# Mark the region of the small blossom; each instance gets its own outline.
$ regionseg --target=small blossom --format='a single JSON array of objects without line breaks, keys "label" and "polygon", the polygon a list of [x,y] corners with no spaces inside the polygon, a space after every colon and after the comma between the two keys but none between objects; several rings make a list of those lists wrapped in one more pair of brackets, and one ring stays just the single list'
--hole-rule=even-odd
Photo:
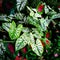
[{"label": "small blossom", "polygon": [[57,52],[55,55],[54,53],[54,57],[58,57],[58,56]]},{"label": "small blossom", "polygon": [[50,44],[50,41],[48,40],[46,40],[46,44]]},{"label": "small blossom", "polygon": [[20,59],[17,55],[15,59],[16,60],[20,60]]},{"label": "small blossom", "polygon": [[26,50],[28,49],[24,48],[22,49],[23,53],[26,53],[28,51]]},{"label": "small blossom", "polygon": [[18,58],[21,60],[23,60],[23,57],[21,56]]},{"label": "small blossom", "polygon": [[44,5],[42,4],[38,6],[38,12],[42,12],[42,11],[44,7]]},{"label": "small blossom", "polygon": [[56,33],[59,33],[59,30],[56,30]]},{"label": "small blossom", "polygon": [[8,44],[8,48],[12,54],[13,52],[14,54],[14,48],[12,44]]},{"label": "small blossom", "polygon": [[25,57],[24,60],[27,60]]},{"label": "small blossom", "polygon": [[49,38],[50,37],[50,33],[48,31],[46,34],[46,38]]},{"label": "small blossom", "polygon": [[48,50],[46,50],[46,53],[48,53]]},{"label": "small blossom", "polygon": [[45,44],[42,40],[41,42],[43,47],[45,46]]}]

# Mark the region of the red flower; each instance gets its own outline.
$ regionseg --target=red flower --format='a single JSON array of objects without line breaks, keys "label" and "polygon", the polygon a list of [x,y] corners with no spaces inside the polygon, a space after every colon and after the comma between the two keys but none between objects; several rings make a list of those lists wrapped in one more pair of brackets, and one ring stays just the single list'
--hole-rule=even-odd
[{"label": "red flower", "polygon": [[28,51],[26,50],[28,49],[24,48],[21,50],[25,53]]},{"label": "red flower", "polygon": [[14,54],[14,48],[12,44],[8,44],[8,48],[12,54],[13,52]]},{"label": "red flower", "polygon": [[48,40],[46,40],[46,44],[50,44],[50,41]]},{"label": "red flower", "polygon": [[42,11],[44,7],[44,5],[42,4],[38,6],[38,12],[42,12]]},{"label": "red flower", "polygon": [[16,60],[20,60],[20,59],[17,55],[15,59]]},{"label": "red flower", "polygon": [[25,57],[24,60],[27,60]]},{"label": "red flower", "polygon": [[41,41],[41,42],[44,48],[45,45],[43,41]]},{"label": "red flower", "polygon": [[46,34],[46,38],[49,38],[50,37],[50,33],[48,31]]}]

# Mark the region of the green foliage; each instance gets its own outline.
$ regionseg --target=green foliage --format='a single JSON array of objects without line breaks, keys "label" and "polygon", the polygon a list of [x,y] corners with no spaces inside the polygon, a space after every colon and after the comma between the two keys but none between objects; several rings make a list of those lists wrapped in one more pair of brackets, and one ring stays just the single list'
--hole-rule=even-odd
[{"label": "green foliage", "polygon": [[58,45],[60,49],[60,36],[58,36]]},{"label": "green foliage", "polygon": [[20,11],[24,9],[26,5],[27,1],[28,0],[17,0],[17,10]]},{"label": "green foliage", "polygon": [[26,43],[25,37],[24,39],[22,34],[20,37],[20,38],[17,39],[15,46],[15,50],[17,51],[21,49],[26,46],[27,42]]},{"label": "green foliage", "polygon": [[31,46],[33,51],[39,56],[42,56],[43,51],[43,47],[41,42],[38,38],[36,41],[36,45],[35,42],[34,37],[32,33],[28,34],[30,33],[25,33],[21,35],[20,38],[18,38],[15,45],[16,49],[16,51],[21,49],[27,45],[25,44],[27,44]]},{"label": "green foliage", "polygon": [[[42,54],[45,59],[46,57],[46,60],[54,60],[54,57],[57,58],[53,55],[56,53],[60,53],[59,48],[60,50],[60,38],[59,34],[60,30],[59,32],[60,25],[60,21],[58,21],[60,18],[60,13],[58,13],[57,14],[58,8],[57,11],[56,11],[49,6],[49,3],[48,6],[45,2],[41,2],[41,0],[18,0],[16,1],[17,3],[15,8],[17,8],[17,10],[14,15],[12,12],[13,12],[13,8],[12,10],[10,14],[11,15],[7,15],[9,16],[3,14],[3,15],[0,16],[0,19],[2,26],[0,26],[1,29],[0,30],[2,37],[0,38],[5,39],[7,40],[5,41],[1,41],[5,43],[6,42],[10,42],[6,44],[9,44],[10,43],[14,45],[15,43],[15,53],[13,54],[14,56],[17,55],[18,51],[20,54],[23,58],[23,60],[25,56],[28,60],[42,60],[43,60],[42,56]],[[37,8],[35,7],[38,7],[38,4],[43,4],[44,6],[42,13],[41,15],[41,12],[39,13]],[[25,53],[27,54],[23,53],[22,49],[26,47],[27,49],[27,53]],[[48,37],[49,35],[49,38],[46,37],[46,34],[48,32],[50,32],[51,35],[47,34]],[[26,8],[26,3],[28,5],[26,9],[24,11],[25,6]],[[9,33],[9,37],[7,36]],[[8,41],[10,40],[14,40],[12,41]],[[51,55],[51,59],[49,58]],[[49,0],[45,1],[48,2],[48,1]],[[52,1],[50,3],[54,1],[52,0]],[[59,36],[59,38],[56,37]],[[31,8],[34,7],[36,8]],[[53,5],[52,7],[54,7]],[[6,32],[6,36],[5,34]],[[56,30],[58,31],[55,31]],[[10,39],[9,38],[10,36]],[[38,58],[39,56],[39,59]]]},{"label": "green foliage", "polygon": [[12,41],[13,40],[14,40],[18,38],[19,37],[23,27],[21,26],[23,25],[19,24],[16,29],[16,23],[14,21],[11,23],[8,33],[9,31],[9,35]]},{"label": "green foliage", "polygon": [[38,56],[42,56],[43,51],[43,47],[40,40],[38,38],[36,41],[36,44],[31,44],[32,49]]}]

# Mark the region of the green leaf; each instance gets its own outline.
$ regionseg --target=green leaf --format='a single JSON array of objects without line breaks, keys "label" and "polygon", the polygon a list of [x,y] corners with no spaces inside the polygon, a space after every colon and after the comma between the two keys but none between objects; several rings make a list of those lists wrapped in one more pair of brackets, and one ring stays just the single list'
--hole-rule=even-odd
[{"label": "green leaf", "polygon": [[36,41],[36,44],[32,43],[34,44],[31,44],[32,50],[39,56],[41,56],[43,52],[43,47],[41,42],[38,38]]},{"label": "green leaf", "polygon": [[44,32],[47,28],[50,22],[50,19],[49,21],[47,16],[45,19],[43,18],[40,19],[41,27]]},{"label": "green leaf", "polygon": [[23,28],[22,24],[19,24],[16,29],[16,23],[13,21],[10,26],[10,28],[8,32],[9,32],[9,38],[10,36],[11,40],[15,40],[15,39],[19,38],[21,32]]},{"label": "green leaf", "polygon": [[26,5],[27,1],[28,0],[16,0],[17,2],[17,10],[20,11],[24,9]]},{"label": "green leaf", "polygon": [[33,34],[31,33],[24,33],[22,37],[27,43],[29,45],[35,43]]},{"label": "green leaf", "polygon": [[10,23],[2,23],[2,28],[6,30],[7,31],[9,31],[10,25]]},{"label": "green leaf", "polygon": [[34,13],[32,9],[30,9],[27,5],[27,8],[30,12],[30,16],[34,17],[32,16],[34,16]]},{"label": "green leaf", "polygon": [[27,27],[24,27],[22,31],[23,32],[29,32],[31,30]]},{"label": "green leaf", "polygon": [[23,34],[23,38],[27,43],[29,45],[35,43],[34,37],[32,33],[25,33]]},{"label": "green leaf", "polygon": [[40,39],[41,37],[42,35],[43,37],[43,32],[42,31],[40,32],[36,31],[38,30],[34,28],[32,28],[32,32],[35,38],[36,38]]},{"label": "green leaf", "polygon": [[60,36],[58,36],[58,45],[60,48]]},{"label": "green leaf", "polygon": [[30,43],[30,38],[28,33],[24,33],[22,37],[26,42],[29,46]]},{"label": "green leaf", "polygon": [[33,52],[35,52],[39,57],[39,54],[36,44],[31,44],[31,45]]},{"label": "green leaf", "polygon": [[36,27],[39,27],[40,26],[38,20],[31,18],[33,17],[28,16],[27,18],[27,22],[32,25]]},{"label": "green leaf", "polygon": [[39,51],[40,55],[43,53],[43,47],[41,42],[38,38],[36,41],[36,45]]},{"label": "green leaf", "polygon": [[49,10],[45,4],[45,9],[44,7],[45,11],[45,15],[46,14],[50,11]]},{"label": "green leaf", "polygon": [[32,33],[30,33],[30,44],[34,44],[32,43],[36,44],[35,43],[34,37]]},{"label": "green leaf", "polygon": [[9,32],[9,36],[11,39],[12,40],[13,40],[15,35],[14,36],[16,29],[16,23],[13,21],[10,26],[10,28],[8,32]]},{"label": "green leaf", "polygon": [[60,18],[60,13],[56,14],[55,13],[52,17],[52,19]]},{"label": "green leaf", "polygon": [[15,38],[13,39],[17,39],[20,35],[21,32],[23,28],[22,24],[19,24],[16,29],[15,36],[14,35]]},{"label": "green leaf", "polygon": [[21,49],[26,46],[27,43],[26,42],[22,37],[24,36],[22,35],[21,37],[17,39],[15,46],[15,50],[17,51]]}]

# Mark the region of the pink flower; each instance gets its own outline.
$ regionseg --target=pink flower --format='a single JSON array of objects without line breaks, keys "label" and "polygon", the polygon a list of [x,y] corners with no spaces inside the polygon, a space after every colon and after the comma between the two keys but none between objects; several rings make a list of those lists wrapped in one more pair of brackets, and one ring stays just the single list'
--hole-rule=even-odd
[{"label": "pink flower", "polygon": [[26,53],[27,51],[27,49],[25,47],[22,49],[23,53]]},{"label": "pink flower", "polygon": [[20,59],[17,55],[15,59],[16,60],[20,60]]},{"label": "pink flower", "polygon": [[55,52],[54,57],[58,57],[58,54],[56,53]]},{"label": "pink flower", "polygon": [[14,54],[14,48],[12,44],[8,44],[8,48],[12,54],[13,52]]},{"label": "pink flower", "polygon": [[42,11],[44,7],[44,5],[42,4],[38,6],[38,12],[42,12]]},{"label": "pink flower", "polygon": [[43,47],[45,46],[45,44],[42,40],[41,42]]},{"label": "pink flower", "polygon": [[48,50],[45,51],[48,53]]},{"label": "pink flower", "polygon": [[50,44],[50,41],[48,40],[46,40],[46,44]]},{"label": "pink flower", "polygon": [[27,60],[25,57],[24,60]]},{"label": "pink flower", "polygon": [[50,33],[48,31],[46,34],[46,38],[49,38],[50,37]]}]

